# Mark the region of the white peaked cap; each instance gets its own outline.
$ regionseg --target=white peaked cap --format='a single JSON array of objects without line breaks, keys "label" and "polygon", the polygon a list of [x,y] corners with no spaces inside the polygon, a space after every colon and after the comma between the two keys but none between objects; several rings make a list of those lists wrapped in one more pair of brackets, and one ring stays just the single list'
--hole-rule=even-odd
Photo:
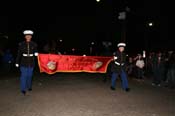
[{"label": "white peaked cap", "polygon": [[120,43],[116,46],[121,47],[125,47],[127,45],[124,43]]},{"label": "white peaked cap", "polygon": [[26,30],[22,33],[25,35],[33,35],[34,32],[30,30]]}]

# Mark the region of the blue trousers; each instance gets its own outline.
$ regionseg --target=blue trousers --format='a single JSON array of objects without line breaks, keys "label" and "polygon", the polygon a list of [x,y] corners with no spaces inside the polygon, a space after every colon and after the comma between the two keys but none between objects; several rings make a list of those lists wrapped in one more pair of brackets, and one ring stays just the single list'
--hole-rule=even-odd
[{"label": "blue trousers", "polygon": [[20,67],[21,74],[20,81],[20,87],[21,91],[26,91],[27,89],[31,89],[32,87],[32,81],[33,71],[33,67]]},{"label": "blue trousers", "polygon": [[[121,70],[120,74],[122,82],[122,88],[124,89],[128,88],[128,84],[127,75],[125,71],[123,70]],[[111,85],[114,89],[116,85],[116,79],[117,79],[119,74],[115,72],[112,73],[111,83],[112,83]]]}]

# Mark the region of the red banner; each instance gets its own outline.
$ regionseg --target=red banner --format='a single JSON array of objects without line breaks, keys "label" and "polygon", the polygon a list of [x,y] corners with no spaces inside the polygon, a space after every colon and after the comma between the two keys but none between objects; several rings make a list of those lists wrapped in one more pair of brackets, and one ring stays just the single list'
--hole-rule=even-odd
[{"label": "red banner", "polygon": [[106,73],[108,64],[109,64],[112,59],[112,57],[108,57],[90,56],[82,56],[64,55],[46,54],[39,54],[38,57],[38,62],[40,70],[40,72],[44,72],[49,74],[53,74],[57,72],[81,72],[98,73]]}]

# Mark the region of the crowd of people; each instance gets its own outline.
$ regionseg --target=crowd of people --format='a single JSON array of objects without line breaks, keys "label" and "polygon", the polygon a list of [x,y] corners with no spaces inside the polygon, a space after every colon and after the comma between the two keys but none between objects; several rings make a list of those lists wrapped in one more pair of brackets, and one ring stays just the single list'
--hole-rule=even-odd
[{"label": "crowd of people", "polygon": [[152,85],[155,86],[163,86],[168,87],[172,89],[175,88],[175,52],[171,51],[167,52],[160,52],[154,53],[156,52],[152,52],[146,57],[144,57],[140,54],[136,55],[138,56],[130,57],[128,58],[127,71],[127,72],[130,77],[134,77],[139,81],[144,81],[145,78],[149,78],[152,79]]}]

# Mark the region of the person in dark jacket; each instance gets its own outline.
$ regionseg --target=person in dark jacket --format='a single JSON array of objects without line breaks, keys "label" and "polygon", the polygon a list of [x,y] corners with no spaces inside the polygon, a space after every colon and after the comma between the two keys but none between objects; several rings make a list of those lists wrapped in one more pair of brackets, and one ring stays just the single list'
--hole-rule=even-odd
[{"label": "person in dark jacket", "polygon": [[169,61],[169,66],[167,75],[167,79],[168,85],[171,89],[175,88],[175,53],[173,53],[170,58]]},{"label": "person in dark jacket", "polygon": [[37,48],[37,44],[35,42],[31,41],[33,33],[33,31],[29,30],[24,31],[23,33],[25,36],[25,41],[24,41],[20,43],[19,44],[18,52],[16,60],[16,67],[20,67],[21,74],[20,79],[20,87],[21,91],[24,95],[26,94],[26,90],[27,90],[31,91],[32,89],[32,81],[33,71],[35,63],[34,61],[35,61],[34,57],[37,56],[38,56]]},{"label": "person in dark jacket", "polygon": [[131,58],[130,56],[127,64],[127,72],[128,76],[133,77],[133,71],[134,65],[132,56]]},{"label": "person in dark jacket", "polygon": [[111,90],[115,90],[116,82],[116,78],[117,80],[118,75],[120,75],[122,82],[122,86],[123,90],[128,91],[130,90],[128,86],[128,83],[126,71],[126,54],[124,53],[124,49],[126,45],[125,43],[119,43],[118,46],[118,51],[114,53],[114,58],[111,68],[112,75],[111,82]]},{"label": "person in dark jacket", "polygon": [[162,56],[161,52],[159,52],[155,57],[154,55],[153,62],[153,80],[152,85],[154,86],[155,85],[160,86],[161,82],[162,81],[165,69],[165,60]]},{"label": "person in dark jacket", "polygon": [[4,72],[9,73],[10,73],[10,72],[12,69],[12,65],[14,61],[13,55],[12,54],[10,50],[11,49],[7,49],[4,54],[3,57],[2,61],[3,59],[3,66]]}]

